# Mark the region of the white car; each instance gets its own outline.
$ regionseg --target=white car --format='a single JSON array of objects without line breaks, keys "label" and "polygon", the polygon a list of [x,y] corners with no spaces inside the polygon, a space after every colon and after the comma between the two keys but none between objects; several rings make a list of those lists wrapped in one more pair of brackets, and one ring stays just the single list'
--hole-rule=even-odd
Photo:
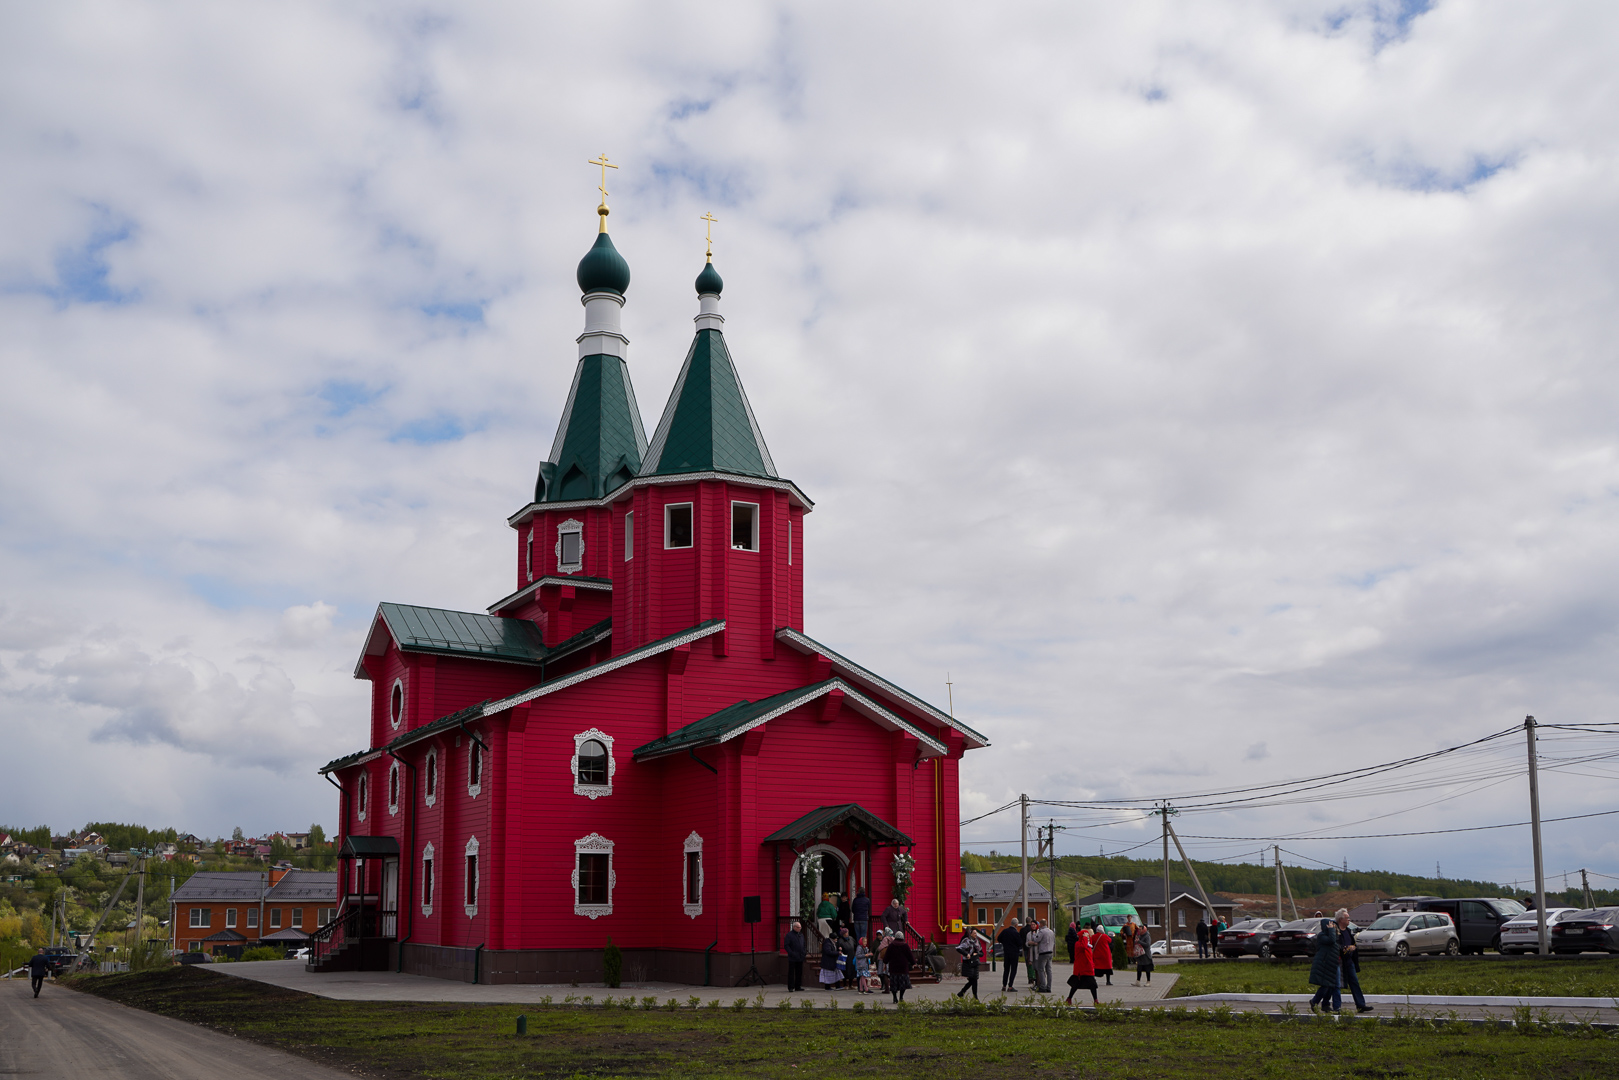
[{"label": "white car", "polygon": [[1460,954],[1460,941],[1454,925],[1447,914],[1430,912],[1393,912],[1382,915],[1354,937],[1360,955],[1389,955],[1401,957],[1416,953],[1447,953],[1454,956]]},{"label": "white car", "polygon": [[[1174,939],[1171,955],[1194,955],[1196,950],[1195,942],[1183,939]],[[1151,947],[1151,955],[1158,957],[1165,956],[1165,943],[1162,939],[1154,942]]]},{"label": "white car", "polygon": [[[1501,926],[1499,951],[1503,954],[1539,952],[1537,912],[1529,911],[1523,915],[1515,917]],[[1548,928],[1579,909],[1572,908],[1550,908],[1545,910]],[[1551,936],[1548,931],[1548,945]]]}]

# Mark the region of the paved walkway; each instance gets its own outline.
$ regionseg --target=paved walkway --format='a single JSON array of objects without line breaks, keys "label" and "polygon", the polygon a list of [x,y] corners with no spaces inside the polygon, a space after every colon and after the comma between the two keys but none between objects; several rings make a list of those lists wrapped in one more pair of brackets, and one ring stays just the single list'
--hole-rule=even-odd
[{"label": "paved walkway", "polygon": [[[702,987],[660,982],[627,983],[615,991],[602,984],[516,984],[480,985],[391,972],[308,972],[302,961],[265,961],[216,964],[205,969],[233,977],[245,978],[332,999],[358,1001],[395,1001],[539,1004],[546,998],[561,1004],[568,995],[593,997],[598,1003],[605,995],[675,997],[683,1003],[693,996],[729,1004],[740,997],[752,999],[762,991],[769,1006],[785,998],[814,1000],[819,1005],[834,997],[842,1009],[856,1001],[877,1001],[880,995],[864,996],[852,991],[829,992],[815,988],[789,995],[782,984],[741,987]],[[1173,986],[1178,976],[1159,974],[1152,983],[1136,987],[1129,978],[1116,978],[1114,987],[1101,987],[1101,1001],[1143,1004],[1160,1000]],[[946,975],[944,983],[920,985],[907,993],[906,1001],[943,1000],[963,988],[964,980]],[[980,975],[980,997],[987,999],[1000,994],[1000,971]],[[1020,989],[1009,1001],[1032,1000],[1047,997]],[[1082,992],[1075,1000],[1088,1002],[1088,995]],[[1059,979],[1064,995],[1067,986]]]},{"label": "paved walkway", "polygon": [[298,1057],[180,1021],[137,1010],[64,988],[47,979],[39,998],[33,998],[28,979],[0,980],[0,1077],[23,1076],[53,1080],[214,1080],[227,1075],[233,1080],[340,1080],[352,1074],[326,1068]]}]

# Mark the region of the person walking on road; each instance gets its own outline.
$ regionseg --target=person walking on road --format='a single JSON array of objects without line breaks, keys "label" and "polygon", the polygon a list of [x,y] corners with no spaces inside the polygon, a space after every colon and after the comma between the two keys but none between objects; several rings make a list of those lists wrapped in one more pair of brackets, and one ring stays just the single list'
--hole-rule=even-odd
[{"label": "person walking on road", "polygon": [[1314,1014],[1318,1005],[1329,1008],[1331,1012],[1338,1013],[1341,1009],[1341,990],[1342,968],[1340,939],[1336,927],[1332,921],[1322,917],[1315,939],[1315,952],[1308,981],[1318,988],[1308,1005]]},{"label": "person walking on road", "polygon": [[1015,976],[1022,957],[1023,940],[1018,921],[1015,917],[1010,919],[997,938],[997,943],[1001,946],[1004,963],[1002,993],[1016,993]]},{"label": "person walking on road", "polygon": [[1091,932],[1091,947],[1093,955],[1094,975],[1099,978],[1106,976],[1106,985],[1111,986],[1111,978],[1113,971],[1113,944],[1111,936],[1107,934],[1102,922],[1098,919],[1092,921]]},{"label": "person walking on road", "polygon": [[1048,994],[1052,992],[1052,966],[1056,943],[1055,933],[1048,920],[1040,920],[1034,935],[1035,973],[1039,992]]},{"label": "person walking on road", "polygon": [[1196,928],[1197,944],[1197,954],[1200,959],[1207,958],[1209,950],[1209,932],[1210,928],[1205,917],[1200,915]]},{"label": "person walking on road", "polygon": [[1350,927],[1349,913],[1346,908],[1339,908],[1335,914],[1335,918],[1341,952],[1342,984],[1351,991],[1357,1012],[1362,1013],[1372,1011],[1373,1007],[1368,1004],[1358,981],[1358,947]]},{"label": "person walking on road", "polygon": [[39,997],[44,980],[50,970],[50,959],[45,953],[44,947],[40,947],[35,955],[29,959],[27,964],[34,998]]},{"label": "person walking on road", "polygon": [[980,938],[975,930],[968,929],[956,947],[961,959],[961,972],[966,981],[956,996],[963,997],[970,990],[975,1000],[978,1000],[978,976],[982,950],[979,943]]},{"label": "person walking on road", "polygon": [[1066,1003],[1072,1004],[1074,994],[1077,990],[1086,989],[1091,993],[1094,1006],[1099,1004],[1098,985],[1095,977],[1094,950],[1090,935],[1082,932],[1076,945],[1073,972],[1068,980],[1069,992]]},{"label": "person walking on road", "polygon": [[807,946],[801,923],[795,920],[791,923],[791,927],[784,939],[783,945],[787,961],[787,988],[790,993],[803,990],[803,974],[804,964],[807,954]]},{"label": "person walking on road", "polygon": [[1135,933],[1129,945],[1130,955],[1135,962],[1136,972],[1136,985],[1140,985],[1144,976],[1149,986],[1154,965],[1152,957],[1150,931],[1143,925],[1135,924]]}]

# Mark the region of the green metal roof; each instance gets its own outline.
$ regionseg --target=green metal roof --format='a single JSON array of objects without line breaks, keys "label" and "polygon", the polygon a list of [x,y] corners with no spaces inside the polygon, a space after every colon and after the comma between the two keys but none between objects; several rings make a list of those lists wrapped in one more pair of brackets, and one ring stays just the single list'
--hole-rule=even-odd
[{"label": "green metal roof", "polygon": [[647,441],[626,363],[621,357],[599,354],[580,358],[548,461],[542,464],[536,484],[535,502],[556,502],[600,498],[632,479],[640,472]]},{"label": "green metal roof", "polygon": [[339,857],[348,858],[366,858],[397,857],[400,852],[398,840],[391,836],[346,835],[339,851]]},{"label": "green metal roof", "polygon": [[838,681],[834,679],[777,694],[755,702],[741,701],[635,749],[633,756],[637,761],[683,751],[688,748],[716,743],[818,697]]},{"label": "green metal roof", "polygon": [[864,836],[879,846],[914,846],[914,841],[894,827],[855,803],[819,807],[764,838],[761,844],[786,843],[796,846],[837,825],[842,825]]},{"label": "green metal roof", "polygon": [[539,663],[547,654],[540,631],[531,621],[433,608],[384,603],[379,606],[379,613],[401,649],[456,655],[467,655],[529,663]]},{"label": "green metal roof", "polygon": [[705,329],[698,330],[644,459],[641,475],[662,475],[715,471],[774,478],[778,476],[720,331]]}]

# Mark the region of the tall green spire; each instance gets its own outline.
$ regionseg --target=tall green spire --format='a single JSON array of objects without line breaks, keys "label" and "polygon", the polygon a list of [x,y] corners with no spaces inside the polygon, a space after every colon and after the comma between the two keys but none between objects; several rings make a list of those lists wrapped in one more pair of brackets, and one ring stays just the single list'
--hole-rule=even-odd
[{"label": "tall green spire", "polygon": [[647,452],[641,475],[661,475],[714,471],[773,478],[778,475],[719,328],[724,319],[718,314],[718,274],[708,267],[699,282],[701,312],[697,317],[698,329]]},{"label": "tall green spire", "polygon": [[596,354],[580,358],[548,461],[541,465],[534,502],[551,502],[601,498],[639,474],[647,442],[626,362],[620,356]]}]

